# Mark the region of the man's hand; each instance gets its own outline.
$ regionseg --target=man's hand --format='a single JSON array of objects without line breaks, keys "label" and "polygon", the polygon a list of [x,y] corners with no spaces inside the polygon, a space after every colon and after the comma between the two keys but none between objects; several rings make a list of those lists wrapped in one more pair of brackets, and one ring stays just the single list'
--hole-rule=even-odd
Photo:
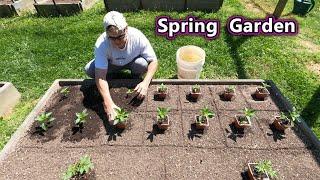
[{"label": "man's hand", "polygon": [[147,93],[148,88],[149,84],[144,82],[143,80],[142,82],[137,85],[134,90],[134,91],[138,93],[138,94],[137,98],[141,100],[144,99]]},{"label": "man's hand", "polygon": [[104,109],[107,115],[108,119],[110,125],[114,125],[113,124],[115,117],[116,119],[117,113],[116,109],[120,109],[119,108],[118,106],[114,104],[110,106],[109,106],[104,103]]}]

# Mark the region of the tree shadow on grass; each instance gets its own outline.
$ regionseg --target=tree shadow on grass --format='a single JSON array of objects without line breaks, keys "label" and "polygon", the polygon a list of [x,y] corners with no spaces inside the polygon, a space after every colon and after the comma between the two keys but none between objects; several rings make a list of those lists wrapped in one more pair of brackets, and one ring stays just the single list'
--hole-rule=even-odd
[{"label": "tree shadow on grass", "polygon": [[248,76],[244,66],[245,66],[243,59],[240,56],[238,50],[239,47],[252,36],[240,36],[238,37],[230,35],[227,28],[225,28],[225,32],[224,41],[226,42],[229,47],[229,53],[235,64],[237,69],[238,79],[248,79]]},{"label": "tree shadow on grass", "polygon": [[311,99],[301,112],[301,115],[306,122],[309,126],[313,127],[317,126],[317,119],[319,118],[320,114],[320,109],[319,111],[320,105],[320,85],[317,90],[315,92],[311,98]]}]

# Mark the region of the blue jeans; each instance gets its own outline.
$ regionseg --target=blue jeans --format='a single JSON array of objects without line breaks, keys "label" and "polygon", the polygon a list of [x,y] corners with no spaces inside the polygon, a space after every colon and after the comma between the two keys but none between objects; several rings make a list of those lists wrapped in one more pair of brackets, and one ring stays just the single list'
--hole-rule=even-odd
[{"label": "blue jeans", "polygon": [[[118,72],[124,69],[126,69],[130,70],[132,75],[136,77],[140,77],[147,72],[148,64],[148,63],[143,57],[140,57],[136,58],[131,62],[124,66],[119,66],[113,65],[110,63],[108,64],[108,68],[107,73],[110,74]],[[95,76],[95,62],[93,58],[85,67],[85,71],[88,76],[92,78],[96,77]]]}]

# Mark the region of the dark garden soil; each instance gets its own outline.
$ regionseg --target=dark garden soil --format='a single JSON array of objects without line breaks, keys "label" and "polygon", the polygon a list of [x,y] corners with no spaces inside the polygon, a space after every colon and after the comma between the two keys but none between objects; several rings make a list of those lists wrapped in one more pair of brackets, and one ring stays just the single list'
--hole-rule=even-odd
[{"label": "dark garden soil", "polygon": [[[68,166],[79,160],[82,155],[89,155],[94,163],[94,170],[90,175],[90,179],[223,179],[248,179],[247,172],[247,163],[263,160],[271,160],[274,169],[278,171],[278,179],[320,179],[320,152],[313,147],[301,131],[296,127],[289,129],[284,133],[278,132],[271,126],[274,116],[280,114],[278,104],[271,98],[263,102],[256,102],[250,98],[254,86],[237,86],[237,96],[234,101],[226,102],[220,99],[219,94],[225,86],[201,85],[202,96],[197,103],[189,102],[186,98],[190,85],[168,85],[170,95],[163,101],[156,101],[153,96],[157,85],[151,85],[146,98],[139,105],[130,105],[131,97],[127,97],[127,88],[111,85],[111,94],[116,104],[120,107],[124,107],[129,112],[128,128],[124,130],[117,129],[109,124],[103,109],[102,100],[96,87],[91,85],[75,86],[70,86],[70,92],[65,98],[57,91],[49,100],[41,112],[51,112],[55,119],[47,132],[37,131],[38,123],[34,122],[25,135],[21,137],[16,149],[8,155],[4,161],[0,161],[0,179],[61,179],[62,174],[66,171]],[[256,110],[256,116],[252,118],[252,126],[247,129],[238,129],[233,125],[234,115],[239,114],[244,107],[250,107]],[[199,110],[207,105],[217,115],[209,120],[210,127],[202,131],[196,130],[195,125],[195,115],[199,115]],[[166,131],[160,130],[156,125],[157,107],[170,107],[172,111],[169,112],[170,126]],[[82,111],[88,109],[88,118],[82,129],[76,128],[74,122],[76,118],[75,113]],[[128,88],[134,88],[133,84]]]}]

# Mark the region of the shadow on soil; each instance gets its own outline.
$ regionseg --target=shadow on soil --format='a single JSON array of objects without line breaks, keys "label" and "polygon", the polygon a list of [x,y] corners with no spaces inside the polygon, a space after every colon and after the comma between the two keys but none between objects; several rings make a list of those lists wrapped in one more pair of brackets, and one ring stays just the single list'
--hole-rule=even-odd
[{"label": "shadow on soil", "polygon": [[269,124],[269,128],[271,129],[272,133],[267,133],[267,136],[272,136],[274,141],[276,142],[280,140],[282,140],[286,138],[285,136],[285,132],[280,132],[282,131],[277,130],[273,124]]},{"label": "shadow on soil", "polygon": [[159,129],[157,124],[153,124],[152,131],[146,131],[149,135],[148,134],[147,140],[150,140],[150,142],[153,142],[155,137],[159,134],[164,134],[165,132],[165,130],[163,130]]},{"label": "shadow on soil", "polygon": [[235,127],[234,123],[233,123],[229,124],[229,126],[230,130],[226,128],[225,130],[228,135],[229,133],[228,138],[234,141],[234,142],[238,142],[237,141],[238,138],[242,138],[245,137],[245,130],[243,129],[239,129]]},{"label": "shadow on soil", "polygon": [[207,131],[207,129],[203,130],[199,130],[196,128],[196,124],[194,123],[190,125],[192,126],[191,127],[187,135],[189,140],[194,140],[196,138],[201,138]]}]

